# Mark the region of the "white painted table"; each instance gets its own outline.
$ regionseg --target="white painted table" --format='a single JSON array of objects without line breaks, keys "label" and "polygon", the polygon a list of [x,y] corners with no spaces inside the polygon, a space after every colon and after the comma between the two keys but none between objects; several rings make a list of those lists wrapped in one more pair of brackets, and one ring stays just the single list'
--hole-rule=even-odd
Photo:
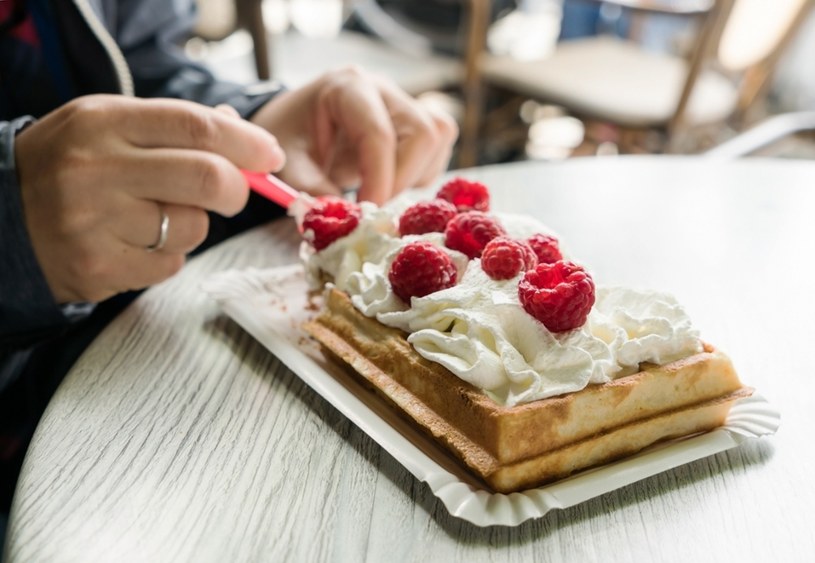
[{"label": "white painted table", "polygon": [[262,267],[294,262],[298,237],[287,220],[251,231],[194,259],[180,275],[144,293],[85,353],[52,400],[28,454],[13,506],[5,554],[10,563],[40,561],[514,561],[815,561],[811,511],[815,503],[815,399],[814,346],[815,163],[795,161],[622,158],[491,167],[467,172],[491,185],[496,210],[532,212],[560,232],[572,253],[592,268],[599,282],[630,284],[672,291],[684,303],[705,337],[730,354],[741,374],[783,413],[779,434],[670,471],[516,528],[478,528],[450,516],[429,490],[226,317],[198,286],[212,272],[239,267]]}]

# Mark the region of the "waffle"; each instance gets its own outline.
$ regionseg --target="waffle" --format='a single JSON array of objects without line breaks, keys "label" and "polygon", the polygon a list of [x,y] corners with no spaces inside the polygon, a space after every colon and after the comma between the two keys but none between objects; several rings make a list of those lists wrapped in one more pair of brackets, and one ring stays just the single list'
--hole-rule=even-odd
[{"label": "waffle", "polygon": [[304,327],[334,357],[349,365],[362,382],[450,452],[495,492],[508,493],[532,488],[629,455],[655,443],[707,431],[723,424],[733,402],[753,392],[742,385],[728,357],[707,344],[703,352],[663,365],[642,364],[639,371],[604,384],[591,385],[580,391],[510,407],[499,405],[486,394],[441,366],[418,355],[407,341],[405,332],[383,325],[357,311],[346,294],[332,287],[326,292],[325,306],[320,315]]}]

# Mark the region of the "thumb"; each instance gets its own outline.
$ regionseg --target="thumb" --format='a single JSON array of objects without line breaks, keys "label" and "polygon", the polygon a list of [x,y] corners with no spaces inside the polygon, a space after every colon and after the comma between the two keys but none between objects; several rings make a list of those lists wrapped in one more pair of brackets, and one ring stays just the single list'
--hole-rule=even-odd
[{"label": "thumb", "polygon": [[341,195],[342,191],[315,162],[302,153],[290,154],[285,168],[277,175],[282,179],[297,189],[314,196],[327,195]]},{"label": "thumb", "polygon": [[[235,108],[225,103],[215,105],[214,109],[220,113],[232,118],[243,121],[243,118]],[[280,149],[280,155],[279,162],[270,172],[278,172],[285,164],[286,160],[286,155],[281,146]]]}]

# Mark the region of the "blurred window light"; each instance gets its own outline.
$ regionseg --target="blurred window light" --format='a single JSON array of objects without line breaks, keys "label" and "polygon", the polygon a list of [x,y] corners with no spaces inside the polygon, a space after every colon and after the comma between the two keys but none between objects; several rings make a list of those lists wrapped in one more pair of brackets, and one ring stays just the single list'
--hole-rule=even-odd
[{"label": "blurred window light", "polygon": [[719,47],[719,60],[726,69],[733,71],[739,71],[759,62],[770,53],[790,26],[798,11],[807,0],[737,0],[722,35]]},{"label": "blurred window light", "polygon": [[338,35],[344,23],[343,12],[343,0],[290,0],[289,7],[289,12],[291,23],[295,29],[307,37],[329,38]]},{"label": "blurred window light", "polygon": [[266,28],[270,33],[277,34],[285,33],[291,25],[288,8],[288,2],[285,0],[263,0],[262,7],[263,17]]},{"label": "blurred window light", "polygon": [[546,57],[553,51],[559,35],[562,15],[561,2],[552,0],[528,0],[520,3],[519,8],[494,22],[488,31],[487,44],[489,51],[497,55],[506,55],[519,60],[533,60]]},{"label": "blurred window light", "polygon": [[585,133],[584,124],[579,120],[570,116],[557,116],[543,117],[535,121],[529,128],[526,149],[527,157],[534,159],[555,160],[564,159],[570,156],[573,150],[583,142]]}]

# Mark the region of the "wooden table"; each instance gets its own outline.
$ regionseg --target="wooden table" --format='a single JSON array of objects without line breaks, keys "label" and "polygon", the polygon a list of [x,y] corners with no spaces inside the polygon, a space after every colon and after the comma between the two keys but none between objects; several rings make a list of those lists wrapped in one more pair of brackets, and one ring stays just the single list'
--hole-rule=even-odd
[{"label": "wooden table", "polygon": [[634,157],[578,160],[557,164],[522,163],[466,171],[491,186],[496,210],[532,212],[559,232],[570,249],[605,284],[626,284],[670,290],[685,305],[705,338],[730,353],[742,376],[782,412],[782,425],[774,436],[674,469],[579,505],[512,528],[479,528],[450,516],[425,485],[416,479],[228,318],[201,290],[198,283],[213,272],[233,268],[274,266],[295,261],[298,238],[289,220],[259,228],[196,257],[178,276],[148,291],[108,328],[78,362],[53,399],[28,454],[12,510],[5,555],[10,563],[40,561],[540,561],[815,561],[812,524],[815,409],[813,263],[815,252],[815,162]]}]

